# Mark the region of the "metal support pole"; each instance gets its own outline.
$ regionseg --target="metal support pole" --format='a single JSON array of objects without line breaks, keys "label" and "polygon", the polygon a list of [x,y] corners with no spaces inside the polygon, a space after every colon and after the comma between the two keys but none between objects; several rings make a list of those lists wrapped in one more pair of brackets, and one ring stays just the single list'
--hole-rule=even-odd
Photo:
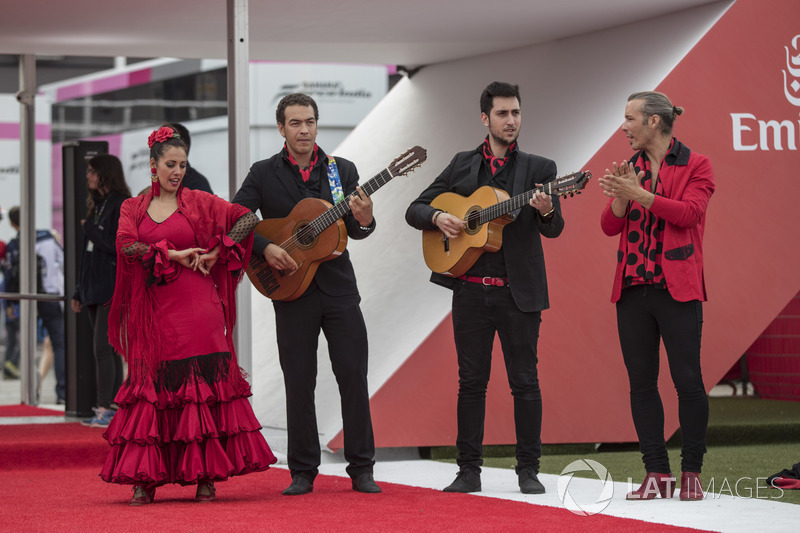
[{"label": "metal support pole", "polygon": [[[229,164],[229,198],[233,198],[244,180],[248,171],[250,158],[249,83],[249,23],[248,0],[227,0],[227,29],[228,45],[227,50],[228,110]],[[252,374],[252,338],[250,284],[242,283],[237,292],[237,322],[234,332],[234,336],[239,364],[248,374]]]},{"label": "metal support pole", "polygon": [[[37,264],[35,252],[36,233],[35,222],[36,218],[35,185],[35,144],[36,140],[35,129],[36,63],[34,54],[20,55],[19,72],[20,90],[17,95],[17,99],[20,103],[20,244],[20,292],[26,294],[36,293],[36,270]],[[20,302],[20,351],[21,403],[35,406],[38,402],[36,391],[36,303],[23,298]]]}]

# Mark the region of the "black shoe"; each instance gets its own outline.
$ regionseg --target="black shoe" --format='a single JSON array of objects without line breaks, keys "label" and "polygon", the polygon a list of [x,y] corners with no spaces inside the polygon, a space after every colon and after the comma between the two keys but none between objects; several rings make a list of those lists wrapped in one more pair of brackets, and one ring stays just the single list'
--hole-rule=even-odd
[{"label": "black shoe", "polygon": [[283,490],[281,494],[290,496],[295,495],[301,495],[313,492],[313,481],[312,481],[301,475],[296,475],[292,480],[290,486]]},{"label": "black shoe", "polygon": [[545,493],[545,489],[541,482],[538,479],[536,471],[531,468],[526,468],[519,472],[518,477],[520,489],[523,494],[541,494]]},{"label": "black shoe", "polygon": [[352,479],[352,486],[353,490],[364,493],[381,493],[382,489],[374,482],[373,474],[369,472],[365,472]]},{"label": "black shoe", "polygon": [[481,485],[480,474],[477,470],[470,468],[462,468],[459,472],[454,482],[442,490],[445,492],[455,492],[462,493],[481,492]]}]

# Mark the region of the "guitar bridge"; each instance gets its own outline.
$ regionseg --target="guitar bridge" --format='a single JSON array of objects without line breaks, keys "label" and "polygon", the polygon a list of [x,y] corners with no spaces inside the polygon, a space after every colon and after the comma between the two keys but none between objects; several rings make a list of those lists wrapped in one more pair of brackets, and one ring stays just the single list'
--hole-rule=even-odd
[{"label": "guitar bridge", "polygon": [[442,236],[443,240],[444,252],[447,253],[449,253],[449,238],[446,236],[444,235]]}]

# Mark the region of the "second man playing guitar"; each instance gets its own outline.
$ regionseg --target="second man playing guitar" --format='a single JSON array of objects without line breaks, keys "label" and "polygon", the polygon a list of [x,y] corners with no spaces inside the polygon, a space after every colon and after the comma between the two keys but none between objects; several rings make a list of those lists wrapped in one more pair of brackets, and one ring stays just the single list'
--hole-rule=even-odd
[{"label": "second man playing guitar", "polygon": [[[320,462],[320,449],[314,399],[316,381],[317,349],[320,329],[325,335],[342,402],[344,452],[353,489],[362,492],[382,492],[373,479],[374,445],[367,382],[368,345],[366,327],[359,305],[360,299],[353,267],[346,250],[335,259],[321,263],[312,281],[302,296],[291,301],[274,301],[279,355],[286,391],[288,435],[288,462],[292,477],[292,484],[282,492],[285,496],[311,493]],[[296,93],[285,96],[279,103],[276,114],[279,131],[286,141],[283,150],[268,159],[255,163],[233,201],[261,213],[263,219],[286,217],[303,198],[321,198],[333,204],[335,193],[350,195],[356,191],[359,178],[355,165],[346,159],[336,158],[334,164],[316,143],[318,110],[316,102],[307,95]],[[348,237],[362,240],[375,229],[371,200],[363,191],[350,200],[351,212],[344,217]],[[256,233],[252,254],[261,254],[272,269],[293,272],[298,265],[284,249]]]},{"label": "second man playing guitar", "polygon": [[[459,387],[457,407],[457,440],[459,473],[455,481],[443,490],[450,492],[475,492],[481,490],[480,471],[482,460],[486,392],[491,368],[492,347],[495,335],[499,334],[513,398],[517,443],[517,472],[522,493],[544,493],[545,489],[537,478],[541,453],[542,402],[537,371],[537,347],[541,314],[549,305],[541,236],[552,238],[559,236],[564,226],[558,200],[539,190],[534,193],[530,201],[511,215],[516,219],[503,228],[503,243],[499,250],[481,254],[464,276],[457,278],[434,272],[430,280],[453,290],[452,316],[459,371]],[[555,161],[518,151],[517,140],[521,125],[521,113],[519,87],[495,81],[485,89],[480,99],[481,121],[488,130],[487,138],[478,148],[457,154],[448,166],[408,208],[405,220],[419,230],[439,230],[451,241],[464,235],[465,221],[429,205],[439,195],[449,192],[468,197],[481,186],[490,185],[513,196],[556,179]]]}]

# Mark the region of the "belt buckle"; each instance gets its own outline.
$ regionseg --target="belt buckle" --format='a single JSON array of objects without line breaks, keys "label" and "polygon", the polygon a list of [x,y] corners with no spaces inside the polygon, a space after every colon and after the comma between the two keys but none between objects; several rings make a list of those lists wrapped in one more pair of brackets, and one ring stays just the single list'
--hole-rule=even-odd
[{"label": "belt buckle", "polygon": [[[496,283],[495,278],[490,277],[486,276],[488,277],[483,277],[481,281],[484,286],[503,286],[502,280],[499,285]],[[489,280],[488,282],[486,281]]]}]

